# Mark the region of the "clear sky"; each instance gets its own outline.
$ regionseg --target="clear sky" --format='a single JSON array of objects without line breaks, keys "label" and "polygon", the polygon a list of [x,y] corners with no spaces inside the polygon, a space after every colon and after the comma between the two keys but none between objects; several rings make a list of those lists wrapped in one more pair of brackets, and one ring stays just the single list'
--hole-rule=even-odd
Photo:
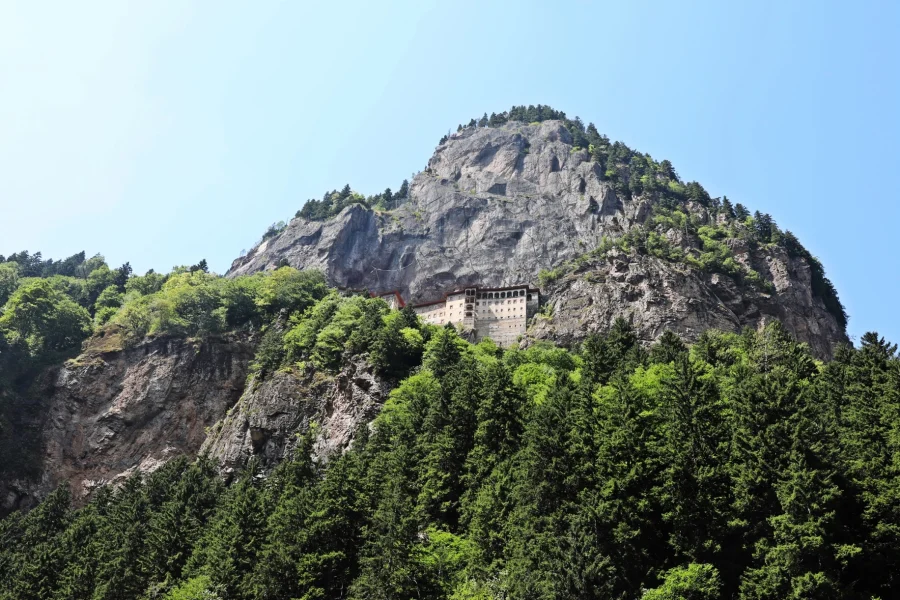
[{"label": "clear sky", "polygon": [[0,255],[26,249],[59,259],[81,250],[103,253],[114,266],[129,260],[138,272],[207,260],[220,273],[273,222],[291,217],[306,199],[346,184],[367,195],[397,185],[426,164],[440,136],[464,120],[519,104],[547,104],[597,125],[600,131],[658,159],[669,158],[684,179],[700,181],[709,191],[770,214],[821,258],[851,316],[851,335],[874,329],[900,343],[898,240],[900,236],[900,195],[896,181],[900,162],[900,2],[876,1],[506,2],[339,2],[186,0],[57,2],[0,0]]}]

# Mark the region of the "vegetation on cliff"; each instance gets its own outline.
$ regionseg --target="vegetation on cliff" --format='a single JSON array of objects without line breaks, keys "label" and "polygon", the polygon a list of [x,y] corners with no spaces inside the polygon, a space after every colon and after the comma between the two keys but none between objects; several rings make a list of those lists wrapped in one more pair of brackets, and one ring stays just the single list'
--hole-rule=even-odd
[{"label": "vegetation on cliff", "polygon": [[[135,475],[120,488],[103,490],[86,507],[73,510],[67,489],[60,489],[29,514],[14,514],[0,523],[0,598],[597,598],[887,598],[895,595],[900,547],[900,488],[895,455],[900,449],[900,361],[896,348],[873,333],[863,337],[859,348],[841,348],[827,365],[816,361],[778,325],[738,335],[707,332],[690,349],[669,333],[650,349],[642,348],[626,321],[572,351],[545,345],[504,352],[488,341],[473,346],[452,329],[426,326],[408,312],[388,311],[382,300],[328,294],[309,276],[278,310],[260,308],[258,291],[252,305],[283,325],[269,328],[257,358],[257,377],[310,360],[317,369],[335,369],[352,354],[368,355],[399,383],[371,428],[362,426],[351,449],[323,464],[312,459],[315,427],[306,435],[295,456],[264,478],[252,466],[225,484],[207,459],[172,461],[148,477]],[[164,286],[149,297],[173,293]]]},{"label": "vegetation on cliff", "polygon": [[[227,279],[208,272],[206,262],[136,277],[127,263],[113,270],[102,257],[77,254],[58,262],[22,251],[0,260],[0,470],[20,474],[24,459],[39,459],[41,450],[23,441],[35,429],[26,417],[40,409],[40,399],[23,395],[34,375],[85,348],[96,357],[155,336],[204,337],[242,329],[259,333],[252,378],[260,382],[279,370],[339,372],[350,360],[366,361],[396,388],[375,423],[358,431],[351,449],[322,463],[314,459],[315,426],[304,437],[295,457],[265,475],[255,464],[224,482],[209,459],[174,459],[151,475],[136,474],[120,487],[103,489],[84,507],[74,509],[68,489],[61,487],[30,513],[15,513],[0,522],[0,600],[7,598],[474,598],[893,598],[900,553],[900,478],[894,457],[900,449],[900,362],[896,347],[870,332],[856,349],[842,346],[828,364],[815,361],[806,346],[795,343],[778,324],[740,334],[707,332],[690,348],[670,333],[646,349],[625,321],[569,350],[545,344],[504,352],[491,343],[469,344],[452,329],[424,325],[411,310],[391,311],[382,300],[329,290],[322,273],[285,268]],[[820,263],[771,217],[711,196],[696,182],[683,182],[668,161],[656,161],[549,107],[522,107],[469,122],[468,128],[561,119],[577,148],[591,157],[619,197],[651,199],[652,209],[642,224],[542,276],[545,282],[603,257],[612,250],[645,254],[771,291],[771,282],[738,256],[738,248],[779,250],[810,264],[813,292],[843,327],[847,316]],[[407,182],[398,191],[363,197],[346,186],[305,204],[296,217],[323,221],[353,204],[389,211],[408,199]],[[263,237],[272,238],[287,226],[278,222]]]},{"label": "vegetation on cliff", "polygon": [[392,192],[389,187],[381,194],[365,197],[357,192],[352,191],[348,184],[341,191],[333,190],[324,194],[321,200],[311,199],[307,200],[295,216],[310,220],[324,220],[339,213],[345,208],[353,204],[360,204],[366,207],[381,210],[389,210],[395,208],[400,204],[408,199],[409,187],[408,181],[404,180],[397,192]]},{"label": "vegetation on cliff", "polygon": [[110,269],[101,255],[86,259],[83,252],[63,261],[43,260],[40,253],[19,252],[0,265],[0,352],[0,452],[5,457],[0,463],[0,474],[17,477],[28,472],[41,453],[29,443],[36,434],[30,420],[42,411],[42,398],[31,398],[27,389],[44,367],[78,356],[85,341],[87,351],[94,354],[121,349],[152,336],[169,335],[188,337],[212,335],[242,329],[262,329],[278,316],[304,310],[329,293],[323,274],[314,271],[300,272],[289,267],[230,280],[207,272],[206,260],[192,266],[175,267],[170,274],[150,273],[134,276],[128,263],[117,269]]}]

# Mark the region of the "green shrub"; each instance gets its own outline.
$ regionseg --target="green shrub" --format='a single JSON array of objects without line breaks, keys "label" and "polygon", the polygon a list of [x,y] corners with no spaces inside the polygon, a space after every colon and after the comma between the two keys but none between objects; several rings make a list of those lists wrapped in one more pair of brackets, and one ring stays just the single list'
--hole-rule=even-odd
[{"label": "green shrub", "polygon": [[[245,326],[260,327],[282,312],[289,313],[305,310],[326,294],[327,288],[323,274],[316,271],[298,271],[290,267],[283,267],[275,271],[228,279],[199,270],[192,271],[182,270],[165,278],[159,290],[142,296],[140,290],[150,290],[161,280],[154,278],[132,287],[124,297],[122,308],[109,321],[122,327],[124,338],[130,343],[135,343],[147,335],[170,335],[201,336],[215,334]],[[112,302],[119,298],[113,291],[103,291],[104,302]]]},{"label": "green shrub", "polygon": [[543,288],[545,288],[559,279],[564,273],[562,269],[558,268],[548,270],[544,269],[539,272],[538,277],[539,285]]},{"label": "green shrub", "polygon": [[722,584],[717,570],[713,565],[692,563],[685,567],[676,567],[666,572],[663,584],[656,588],[648,590],[641,596],[641,600],[719,600]]}]

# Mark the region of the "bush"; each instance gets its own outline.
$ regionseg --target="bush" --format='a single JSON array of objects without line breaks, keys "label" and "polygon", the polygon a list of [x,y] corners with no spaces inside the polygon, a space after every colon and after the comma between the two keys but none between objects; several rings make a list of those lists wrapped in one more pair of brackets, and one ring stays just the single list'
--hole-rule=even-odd
[{"label": "bush", "polygon": [[114,307],[100,307],[96,312],[94,318],[94,322],[96,326],[101,326],[105,324],[118,312],[118,308]]},{"label": "bush", "polygon": [[561,268],[547,270],[545,269],[540,271],[538,275],[538,281],[541,288],[545,288],[553,283],[563,276],[564,272]]},{"label": "bush", "polygon": [[716,600],[720,597],[721,581],[717,570],[713,565],[692,563],[685,567],[676,567],[666,572],[665,580],[661,586],[647,591],[641,596],[642,600]]}]

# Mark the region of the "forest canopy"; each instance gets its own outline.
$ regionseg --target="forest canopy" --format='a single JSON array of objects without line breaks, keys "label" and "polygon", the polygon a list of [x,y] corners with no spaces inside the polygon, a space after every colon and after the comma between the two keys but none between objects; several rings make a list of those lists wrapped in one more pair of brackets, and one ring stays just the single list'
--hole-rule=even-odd
[{"label": "forest canopy", "polygon": [[[102,489],[84,508],[74,508],[67,488],[60,488],[29,514],[14,513],[0,523],[0,598],[528,598],[742,598],[894,598],[900,557],[900,482],[895,457],[900,449],[900,365],[896,347],[872,332],[856,348],[840,347],[831,363],[818,362],[777,324],[740,334],[706,332],[689,348],[670,332],[646,348],[626,320],[570,351],[544,344],[503,351],[489,341],[471,345],[452,328],[424,325],[410,310],[390,311],[382,300],[328,291],[313,275],[287,269],[220,287],[201,272],[172,274],[156,291],[126,300],[124,306],[146,306],[149,322],[199,334],[215,329],[205,321],[191,321],[198,302],[221,311],[217,324],[280,322],[280,327],[265,326],[252,377],[265,380],[273,371],[336,373],[349,358],[368,359],[395,388],[373,426],[360,428],[349,451],[325,458],[314,455],[315,425],[300,442],[295,457],[273,469],[255,461],[226,483],[208,458],[173,460],[150,476],[134,475],[122,487]],[[126,327],[119,311],[106,325]]]}]

